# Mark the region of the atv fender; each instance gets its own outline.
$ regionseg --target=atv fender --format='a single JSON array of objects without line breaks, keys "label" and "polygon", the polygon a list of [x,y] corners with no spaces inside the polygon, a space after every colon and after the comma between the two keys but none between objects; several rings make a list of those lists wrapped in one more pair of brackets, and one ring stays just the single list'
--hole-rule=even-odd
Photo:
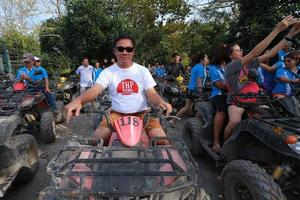
[{"label": "atv fender", "polygon": [[[228,141],[223,145],[222,156],[228,162],[234,159],[237,159],[240,155],[241,150],[247,145],[249,141],[243,141],[245,138],[245,134],[250,134],[264,145],[270,149],[283,155],[293,157],[300,160],[300,153],[298,153],[293,149],[291,145],[285,144],[281,135],[276,134],[276,131],[274,130],[275,126],[259,120],[253,119],[248,119],[242,121],[235,130],[234,133]],[[287,133],[292,133],[284,129],[283,131]]]},{"label": "atv fender", "polygon": [[20,124],[21,126],[21,117],[17,115],[13,115],[9,116],[0,116],[0,144],[4,144],[7,140],[8,141],[11,136],[15,130]]}]

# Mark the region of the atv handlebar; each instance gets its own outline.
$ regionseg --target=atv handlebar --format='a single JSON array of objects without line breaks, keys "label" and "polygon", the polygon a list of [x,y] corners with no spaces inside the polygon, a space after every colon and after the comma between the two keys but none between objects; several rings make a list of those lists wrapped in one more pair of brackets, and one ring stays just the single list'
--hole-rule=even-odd
[{"label": "atv handlebar", "polygon": [[106,121],[108,125],[111,130],[113,129],[111,121],[108,113],[104,110],[97,108],[96,108],[93,106],[86,106],[82,108],[80,112],[85,114],[86,113],[93,113],[100,114],[104,115],[104,116],[106,119]]}]

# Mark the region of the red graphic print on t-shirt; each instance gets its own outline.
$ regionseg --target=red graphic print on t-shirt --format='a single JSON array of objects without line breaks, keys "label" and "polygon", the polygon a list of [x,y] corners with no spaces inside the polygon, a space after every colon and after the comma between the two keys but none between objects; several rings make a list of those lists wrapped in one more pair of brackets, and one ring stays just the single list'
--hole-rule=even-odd
[{"label": "red graphic print on t-shirt", "polygon": [[130,79],[126,79],[122,81],[118,84],[117,91],[117,93],[119,93],[123,95],[131,95],[133,93],[138,93],[138,86],[136,82]]}]

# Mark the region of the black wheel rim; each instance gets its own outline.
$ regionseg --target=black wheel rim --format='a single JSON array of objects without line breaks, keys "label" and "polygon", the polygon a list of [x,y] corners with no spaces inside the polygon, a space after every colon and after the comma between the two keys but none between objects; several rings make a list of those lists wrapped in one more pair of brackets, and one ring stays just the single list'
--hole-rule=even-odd
[{"label": "black wheel rim", "polygon": [[252,195],[251,191],[241,180],[235,179],[232,184],[233,184],[233,187],[231,187],[232,189],[232,193],[234,197],[233,199],[238,200],[255,200]]}]

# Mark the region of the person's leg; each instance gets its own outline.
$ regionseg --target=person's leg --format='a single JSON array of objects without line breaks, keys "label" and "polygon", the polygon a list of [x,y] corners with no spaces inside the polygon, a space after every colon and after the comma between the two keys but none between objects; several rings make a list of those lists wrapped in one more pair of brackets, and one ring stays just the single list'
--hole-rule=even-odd
[{"label": "person's leg", "polygon": [[109,140],[112,133],[110,129],[106,127],[100,126],[102,127],[99,127],[95,130],[94,135],[95,138],[99,140],[102,139],[104,142],[104,146],[107,146],[109,144]]},{"label": "person's leg", "polygon": [[[185,106],[178,111],[175,116],[177,117],[181,117],[183,116],[192,109],[193,104],[191,100],[190,99],[186,99]],[[170,124],[174,127],[176,124],[176,119],[172,119],[171,121],[170,119]]]},{"label": "person's leg", "polygon": [[215,152],[218,153],[221,151],[220,140],[220,136],[222,132],[222,128],[223,129],[226,116],[226,113],[222,111],[218,111],[220,112],[217,112],[214,118],[213,136],[213,147],[212,147]]},{"label": "person's leg", "polygon": [[[166,137],[166,133],[165,132],[161,126],[158,118],[150,118],[148,122],[145,129],[147,134],[151,140],[151,138],[160,137]],[[169,143],[169,141],[167,140],[161,140],[157,141],[157,144],[162,145],[168,145]]]},{"label": "person's leg", "polygon": [[176,117],[181,117],[183,116],[192,109],[193,103],[190,99],[186,99],[185,106],[182,108],[176,113]]},{"label": "person's leg", "polygon": [[[109,127],[108,125],[105,117],[104,116],[98,128],[95,130],[94,135],[95,138],[100,140],[101,138],[104,142],[104,146],[107,146],[109,143],[110,137],[112,133],[112,131],[107,127]],[[113,111],[109,116],[112,124],[116,119],[117,119],[121,116]]]},{"label": "person's leg", "polygon": [[229,121],[225,129],[224,134],[224,141],[228,140],[229,138],[232,134],[234,130],[241,120],[242,119],[242,115],[244,111],[244,108],[241,108],[234,105],[231,105],[228,107],[228,111]]},{"label": "person's leg", "polygon": [[57,111],[57,107],[55,98],[53,94],[53,93],[44,92],[44,93],[51,108],[54,112]]}]

